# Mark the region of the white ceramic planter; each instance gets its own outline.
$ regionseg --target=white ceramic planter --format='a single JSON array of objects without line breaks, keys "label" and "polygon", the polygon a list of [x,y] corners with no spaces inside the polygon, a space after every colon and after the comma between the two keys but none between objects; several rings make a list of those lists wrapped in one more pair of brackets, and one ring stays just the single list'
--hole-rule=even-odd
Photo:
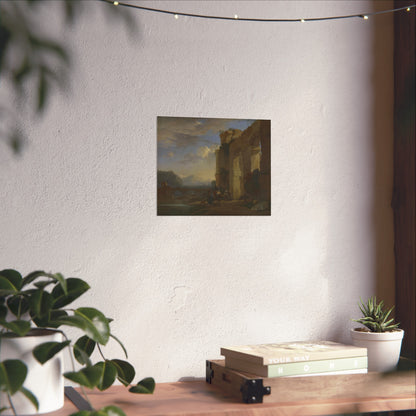
[{"label": "white ceramic planter", "polygon": [[358,331],[354,329],[351,329],[352,342],[356,346],[367,348],[368,354],[368,371],[384,372],[394,370],[399,360],[402,341],[404,334],[404,330],[398,330],[381,333]]},{"label": "white ceramic planter", "polygon": [[[36,396],[39,403],[39,408],[38,413],[30,401],[19,392],[12,396],[13,405],[19,415],[30,415],[54,411],[62,407],[64,403],[64,383],[62,374],[63,370],[63,355],[61,351],[46,363],[42,365],[33,357],[32,352],[33,348],[41,343],[53,341],[62,342],[62,334],[54,331],[43,331],[42,334],[30,335],[24,337],[2,338],[0,349],[0,360],[13,359],[19,359],[25,362],[28,368],[28,372],[24,386],[28,389]],[[0,402],[2,405],[8,405],[8,401],[5,393],[0,393]],[[12,409],[8,409],[1,415],[13,415]]]}]

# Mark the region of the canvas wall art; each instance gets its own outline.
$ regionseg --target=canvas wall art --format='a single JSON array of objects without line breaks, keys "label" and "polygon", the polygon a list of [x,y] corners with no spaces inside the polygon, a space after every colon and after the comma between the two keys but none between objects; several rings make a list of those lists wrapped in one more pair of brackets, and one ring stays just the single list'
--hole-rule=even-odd
[{"label": "canvas wall art", "polygon": [[271,159],[270,155],[271,139],[271,120],[214,118],[157,117],[157,215],[264,215],[271,215]]}]

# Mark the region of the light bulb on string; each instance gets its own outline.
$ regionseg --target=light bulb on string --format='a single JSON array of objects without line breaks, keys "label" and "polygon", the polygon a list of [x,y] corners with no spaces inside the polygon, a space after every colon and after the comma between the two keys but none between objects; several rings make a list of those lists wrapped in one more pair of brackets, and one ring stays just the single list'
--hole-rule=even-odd
[{"label": "light bulb on string", "polygon": [[100,1],[118,6],[127,7],[150,12],[174,15],[175,19],[178,19],[179,15],[188,17],[218,20],[236,20],[248,22],[301,22],[301,23],[313,21],[317,22],[320,21],[332,20],[351,19],[358,17],[367,20],[371,17],[382,14],[388,13],[392,13],[400,11],[405,11],[409,12],[416,7],[416,4],[413,5],[378,11],[365,14],[355,14],[334,16],[303,18],[293,18],[289,19],[279,18],[241,18],[236,14],[232,17],[218,16],[214,16],[199,14],[188,13],[182,12],[178,14],[174,11],[159,9],[136,5],[129,3],[124,3],[123,1],[111,0],[100,0]]}]

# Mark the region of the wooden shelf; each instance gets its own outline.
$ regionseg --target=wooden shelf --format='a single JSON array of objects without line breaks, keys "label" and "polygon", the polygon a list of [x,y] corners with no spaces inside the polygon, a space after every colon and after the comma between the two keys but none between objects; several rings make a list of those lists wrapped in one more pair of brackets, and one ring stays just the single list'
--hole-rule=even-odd
[{"label": "wooden shelf", "polygon": [[[383,376],[379,374],[355,375],[335,384],[330,382],[332,376],[291,378],[281,379],[271,388],[276,390],[276,394],[270,395],[262,404],[245,404],[232,392],[224,388],[207,383],[203,380],[169,383],[157,383],[154,395],[142,395],[132,394],[122,386],[114,386],[103,392],[93,391],[89,393],[89,399],[96,409],[112,404],[121,407],[127,416],[267,416],[324,415],[344,413],[373,412],[415,409],[415,371],[406,371],[387,376]],[[70,401],[66,400],[64,408],[49,415],[54,416],[66,416],[78,410]]]}]

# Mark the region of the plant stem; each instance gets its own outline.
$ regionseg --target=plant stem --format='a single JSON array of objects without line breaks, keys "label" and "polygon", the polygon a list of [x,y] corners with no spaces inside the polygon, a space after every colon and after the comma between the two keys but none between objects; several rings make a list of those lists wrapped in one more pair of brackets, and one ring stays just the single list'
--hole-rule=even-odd
[{"label": "plant stem", "polygon": [[17,416],[17,413],[15,408],[11,399],[11,397],[9,393],[7,393],[7,395],[9,403],[14,415]]},{"label": "plant stem", "polygon": [[[75,366],[75,362],[71,351],[71,347],[69,343],[68,347],[69,349],[69,354],[71,362],[72,369],[74,372],[76,371]],[[83,386],[81,384],[80,387],[82,393],[89,405],[91,409],[94,409],[87,395]],[[62,334],[66,341],[68,341],[69,340],[65,333],[62,331],[58,331]]]},{"label": "plant stem", "polygon": [[103,353],[102,352],[102,351],[99,344],[97,342],[97,347],[100,354],[104,361],[106,361],[106,359]]}]

